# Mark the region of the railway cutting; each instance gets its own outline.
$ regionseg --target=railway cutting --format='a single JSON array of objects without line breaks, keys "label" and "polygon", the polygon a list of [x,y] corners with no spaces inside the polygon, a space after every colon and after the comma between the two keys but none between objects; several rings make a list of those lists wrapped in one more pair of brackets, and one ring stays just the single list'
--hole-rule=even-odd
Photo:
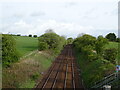
[{"label": "railway cutting", "polygon": [[84,87],[82,82],[82,78],[80,76],[80,72],[78,70],[75,57],[74,58],[74,53],[72,47],[72,45],[68,44],[70,45],[65,46],[65,47],[61,52],[61,53],[56,59],[51,66],[47,72],[43,77],[43,78],[38,84],[35,88],[37,89],[38,88],[42,90],[45,89],[49,88],[50,89],[54,89],[59,88],[63,89],[72,88],[74,90],[78,88],[81,90],[84,90]]}]

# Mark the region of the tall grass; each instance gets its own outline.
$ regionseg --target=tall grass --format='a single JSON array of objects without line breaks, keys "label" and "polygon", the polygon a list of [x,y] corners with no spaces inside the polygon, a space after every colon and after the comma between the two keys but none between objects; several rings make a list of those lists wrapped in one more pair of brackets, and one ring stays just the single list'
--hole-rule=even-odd
[{"label": "tall grass", "polygon": [[26,58],[22,60],[21,60],[17,63],[15,63],[10,67],[6,69],[5,67],[3,70],[3,77],[2,77],[3,79],[2,84],[3,82],[3,87],[5,88],[9,87],[8,88],[12,87],[10,88],[33,88],[36,83],[38,79],[41,79],[43,75],[42,72],[44,72],[44,74],[51,65],[54,58],[52,54],[49,53],[44,51],[45,52],[37,52]]}]

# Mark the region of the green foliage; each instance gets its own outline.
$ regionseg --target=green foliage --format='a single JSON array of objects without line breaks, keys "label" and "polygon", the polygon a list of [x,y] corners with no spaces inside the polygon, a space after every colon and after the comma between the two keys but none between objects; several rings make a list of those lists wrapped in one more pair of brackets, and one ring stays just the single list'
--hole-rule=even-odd
[{"label": "green foliage", "polygon": [[106,35],[106,38],[110,41],[116,41],[116,35],[114,33],[110,33]]},{"label": "green foliage", "polygon": [[37,36],[38,35],[34,35],[32,36],[36,38]]},{"label": "green foliage", "polygon": [[72,44],[73,42],[73,38],[68,38],[67,40],[67,44]]},{"label": "green foliage", "polygon": [[119,42],[120,44],[120,38],[118,38],[117,37],[116,42]]},{"label": "green foliage", "polygon": [[45,42],[39,42],[39,45],[38,46],[40,51],[43,50],[49,49],[48,48],[48,44]]},{"label": "green foliage", "polygon": [[12,64],[11,67],[7,68],[3,68],[2,76],[3,80],[2,81],[2,87],[5,88],[11,87],[11,88],[15,87],[13,88],[34,88],[35,85],[38,78],[41,79],[42,79],[42,74],[40,73],[45,72],[46,72],[47,68],[48,70],[50,66],[51,66],[52,62],[55,58],[56,56],[53,55],[51,51],[41,51],[39,52],[39,51],[32,54],[28,57],[24,59],[19,61],[19,62]]},{"label": "green foliage", "polygon": [[32,37],[31,33],[29,36],[30,37]]},{"label": "green foliage", "polygon": [[86,35],[84,35],[81,37],[76,38],[73,43],[74,46],[78,51],[83,53],[86,59],[86,60],[90,61],[94,60],[97,56],[95,52],[94,53],[95,49],[94,51],[95,47],[96,38],[90,35],[84,34]]},{"label": "green foliage", "polygon": [[97,40],[95,44],[95,49],[97,53],[97,54],[102,55],[103,52],[106,44],[108,44],[108,40],[104,38],[102,37],[104,36],[98,36]]},{"label": "green foliage", "polygon": [[82,53],[76,52],[75,56],[76,55],[77,62],[80,67],[81,71],[81,75],[83,79],[84,83],[86,87],[86,88],[90,88],[93,84],[94,85],[95,82],[102,79],[103,77],[113,72],[115,68],[115,65],[111,64],[109,61],[105,60],[97,59],[91,62],[87,62],[89,61],[85,60],[85,57]]},{"label": "green foliage", "polygon": [[16,49],[16,44],[15,40],[11,35],[3,34],[2,37],[2,60],[3,66],[8,66],[12,63],[18,61],[19,57],[19,55]]},{"label": "green foliage", "polygon": [[[51,33],[53,32],[49,33],[46,33],[40,36],[39,39],[39,43],[42,42],[44,42],[44,45],[46,42],[46,46],[44,47],[48,47],[48,49],[54,50],[56,53],[60,52],[63,47],[63,46],[65,43],[65,39],[64,38],[60,36],[55,33]],[[39,44],[39,48],[41,48],[42,44],[41,47]],[[43,50],[47,48],[45,48],[41,49]]]},{"label": "green foliage", "polygon": [[36,73],[31,76],[31,80],[35,80],[33,81],[37,80],[40,74],[38,72]]},{"label": "green foliage", "polygon": [[84,34],[86,35],[84,35],[81,37],[75,39],[73,43],[75,47],[79,49],[81,52],[81,48],[87,45],[90,45],[94,47],[95,45],[96,38],[90,35]]},{"label": "green foliage", "polygon": [[21,34],[17,34],[17,36],[21,36]]},{"label": "green foliage", "polygon": [[117,50],[114,48],[109,48],[111,49],[106,49],[104,53],[104,59],[106,59],[110,61],[111,63],[115,64],[115,60],[117,55]]},{"label": "green foliage", "polygon": [[96,60],[97,58],[97,54],[93,51],[93,47],[91,45],[87,45],[87,46],[82,47],[82,51],[81,51],[83,54],[86,60],[93,61],[91,60]]}]

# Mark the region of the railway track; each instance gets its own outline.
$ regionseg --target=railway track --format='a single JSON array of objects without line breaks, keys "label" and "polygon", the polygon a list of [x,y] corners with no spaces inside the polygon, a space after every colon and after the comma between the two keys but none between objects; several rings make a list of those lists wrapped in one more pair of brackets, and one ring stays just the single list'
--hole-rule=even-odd
[{"label": "railway track", "polygon": [[51,67],[50,67],[48,71],[41,81],[35,88],[35,89],[39,88],[39,89],[43,90],[47,88],[53,89],[60,88],[62,89],[71,88],[75,90],[77,88],[81,88],[83,90],[84,88],[82,84],[82,81],[79,75],[79,73],[77,69],[77,66],[75,60],[74,54],[72,48],[72,46],[71,45],[67,45],[63,50],[61,53],[56,59],[53,63]]}]

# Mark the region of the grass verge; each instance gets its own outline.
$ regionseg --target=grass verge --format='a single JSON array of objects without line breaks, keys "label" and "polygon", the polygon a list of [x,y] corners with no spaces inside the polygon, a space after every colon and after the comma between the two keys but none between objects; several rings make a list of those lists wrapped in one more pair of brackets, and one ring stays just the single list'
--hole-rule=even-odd
[{"label": "grass verge", "polygon": [[55,55],[50,51],[38,51],[34,53],[30,55],[30,56],[23,59],[18,62],[13,64],[8,68],[3,68],[3,72],[2,76],[3,80],[2,82],[3,84],[3,88],[33,88],[38,81],[38,79],[40,80],[44,74],[43,73],[47,71],[47,69],[51,66],[53,59],[54,61]]}]

